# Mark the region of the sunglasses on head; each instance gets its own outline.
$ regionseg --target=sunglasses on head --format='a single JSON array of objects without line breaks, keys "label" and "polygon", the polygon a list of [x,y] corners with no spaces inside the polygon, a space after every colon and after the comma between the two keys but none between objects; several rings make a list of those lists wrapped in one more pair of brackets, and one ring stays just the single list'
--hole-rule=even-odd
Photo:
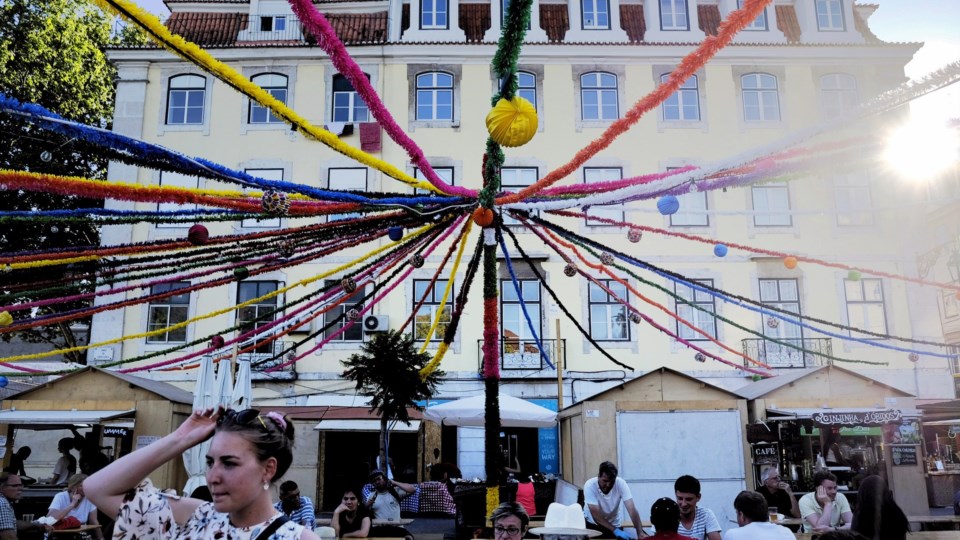
[{"label": "sunglasses on head", "polygon": [[248,426],[256,419],[263,428],[269,432],[269,429],[261,416],[259,409],[247,409],[239,411],[231,409],[226,409],[221,412],[216,424],[218,427],[225,424],[229,425],[232,424]]}]

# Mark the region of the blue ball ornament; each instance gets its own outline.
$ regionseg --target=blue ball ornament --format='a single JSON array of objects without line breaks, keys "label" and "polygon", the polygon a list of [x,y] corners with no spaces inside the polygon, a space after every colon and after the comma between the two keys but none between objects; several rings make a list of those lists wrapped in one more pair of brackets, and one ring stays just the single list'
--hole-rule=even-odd
[{"label": "blue ball ornament", "polygon": [[728,252],[728,247],[723,244],[716,244],[713,249],[713,253],[718,257],[725,257]]},{"label": "blue ball ornament", "polygon": [[662,215],[672,215],[678,211],[680,205],[677,197],[671,195],[667,195],[660,198],[657,202],[657,208]]},{"label": "blue ball ornament", "polygon": [[4,376],[0,376],[0,388],[6,387],[7,386],[9,382],[8,378]]},{"label": "blue ball ornament", "polygon": [[388,237],[393,241],[398,241],[402,239],[404,234],[403,227],[397,226],[391,226],[388,230]]}]

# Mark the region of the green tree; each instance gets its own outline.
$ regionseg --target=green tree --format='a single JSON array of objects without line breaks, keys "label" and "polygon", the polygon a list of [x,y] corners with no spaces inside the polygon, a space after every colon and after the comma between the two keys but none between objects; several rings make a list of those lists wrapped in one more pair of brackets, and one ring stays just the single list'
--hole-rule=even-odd
[{"label": "green tree", "polygon": [[355,382],[358,393],[371,398],[371,410],[380,416],[380,435],[379,454],[381,463],[388,464],[386,455],[389,421],[399,421],[410,425],[408,408],[423,410],[416,402],[429,400],[436,391],[438,383],[445,373],[437,369],[425,378],[421,378],[420,371],[432,358],[428,353],[418,353],[411,334],[404,334],[391,330],[375,335],[361,347],[361,353],[352,355],[341,363],[347,368],[342,374],[344,378]]},{"label": "green tree", "polygon": [[[0,92],[21,102],[36,103],[68,119],[99,127],[109,127],[114,105],[116,69],[108,62],[104,50],[111,45],[143,43],[143,36],[127,30],[111,35],[113,20],[84,0],[0,0]],[[96,147],[36,129],[18,116],[0,113],[0,168],[101,179],[105,178],[107,161],[98,155]],[[35,219],[27,221],[0,220],[0,252],[47,250],[99,244],[99,234],[96,225],[89,219]],[[56,285],[70,288],[50,296],[63,296],[91,290],[93,264],[56,266],[0,273],[0,304],[16,303],[45,297],[31,291]],[[53,194],[0,191],[0,211],[65,210],[100,206],[103,202]],[[75,336],[70,325],[89,323],[85,320],[40,327],[22,332],[2,334],[3,341],[15,339],[61,348],[75,346]],[[82,308],[90,302],[74,302],[41,308],[34,313],[18,313],[17,319]],[[86,354],[79,352],[66,355],[66,360],[83,362]]]}]

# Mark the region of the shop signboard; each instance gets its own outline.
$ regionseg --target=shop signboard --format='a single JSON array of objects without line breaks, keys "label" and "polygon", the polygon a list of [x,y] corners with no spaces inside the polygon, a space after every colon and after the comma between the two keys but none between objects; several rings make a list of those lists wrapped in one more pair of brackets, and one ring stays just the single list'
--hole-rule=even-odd
[{"label": "shop signboard", "polygon": [[779,439],[779,435],[777,429],[773,427],[768,427],[768,424],[758,423],[754,424],[746,424],[747,440],[748,443],[773,442],[777,442]]},{"label": "shop signboard", "polygon": [[823,427],[844,426],[880,426],[889,424],[900,423],[902,420],[902,412],[898,409],[885,409],[881,410],[861,411],[824,411],[815,413],[811,416],[814,425]]},{"label": "shop signboard", "polygon": [[918,446],[914,445],[890,445],[891,453],[891,459],[894,466],[914,465],[918,465]]},{"label": "shop signboard", "polygon": [[122,438],[128,436],[130,432],[128,428],[124,427],[104,427],[102,433],[103,437],[109,437]]},{"label": "shop signboard", "polygon": [[777,464],[779,460],[778,444],[756,444],[752,446],[753,462],[756,465]]},{"label": "shop signboard", "polygon": [[[842,436],[882,436],[882,427],[854,426],[849,427],[841,427],[838,433]],[[804,430],[801,430],[801,436],[820,437],[820,429],[815,427],[808,433]]]}]

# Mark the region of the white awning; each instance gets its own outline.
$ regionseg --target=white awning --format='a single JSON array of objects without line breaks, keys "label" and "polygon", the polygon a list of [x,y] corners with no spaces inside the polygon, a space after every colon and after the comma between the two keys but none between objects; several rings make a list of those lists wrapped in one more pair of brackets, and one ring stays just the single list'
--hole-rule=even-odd
[{"label": "white awning", "polygon": [[102,423],[106,420],[121,418],[132,418],[135,414],[136,410],[44,410],[40,411],[32,410],[0,410],[0,424],[52,426],[57,425],[92,424]]},{"label": "white awning", "polygon": [[[838,408],[767,408],[767,420],[790,419],[810,419],[814,414],[821,413],[865,413],[879,411],[884,409],[865,407],[842,407]],[[921,410],[913,409],[899,409],[903,417],[910,418],[919,418],[922,414]]]},{"label": "white awning", "polygon": [[[380,428],[380,420],[374,419],[332,419],[328,420],[323,420],[315,426],[314,430],[331,431],[356,431],[379,432]],[[401,422],[397,422],[390,430],[394,432],[417,432],[420,426],[421,420],[411,420],[409,426]]]},{"label": "white awning", "polygon": [[955,425],[960,426],[960,419],[954,419],[952,420],[947,420],[925,421],[923,423],[924,426],[950,426]]}]

